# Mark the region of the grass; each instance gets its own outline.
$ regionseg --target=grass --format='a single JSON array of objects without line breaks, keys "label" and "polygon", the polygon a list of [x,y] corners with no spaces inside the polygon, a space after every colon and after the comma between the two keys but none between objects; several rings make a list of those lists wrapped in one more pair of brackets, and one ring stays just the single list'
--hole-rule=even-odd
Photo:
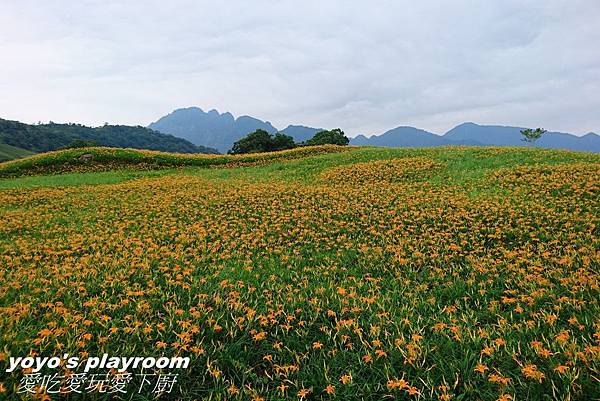
[{"label": "grass", "polygon": [[187,166],[202,167],[232,167],[244,165],[254,165],[294,159],[322,154],[343,152],[349,148],[331,145],[305,147],[277,152],[237,155],[185,154],[143,150],[100,147],[78,148],[49,152],[0,164],[0,177],[15,177],[31,175],[60,174],[71,172],[95,172],[110,171],[126,168],[140,170],[152,170]]},{"label": "grass", "polygon": [[[81,172],[54,162],[20,164],[9,173],[22,175],[49,171],[53,174],[0,179],[0,365],[11,356],[39,355],[191,356],[191,368],[180,372],[178,386],[160,399],[304,400],[459,399],[559,399],[582,400],[599,398],[600,313],[599,264],[600,155],[540,149],[451,147],[430,149],[355,148],[344,151],[272,154],[265,158],[185,163],[163,162],[107,163],[93,168],[120,167],[114,171]],[[0,374],[0,396],[28,398],[17,393],[24,371]],[[122,399],[153,399],[150,389],[139,394],[132,388]],[[93,393],[71,399],[110,399],[109,394]]]},{"label": "grass", "polygon": [[8,161],[11,160],[21,158],[28,156],[33,155],[33,152],[8,145],[6,144],[0,143],[0,162]]}]

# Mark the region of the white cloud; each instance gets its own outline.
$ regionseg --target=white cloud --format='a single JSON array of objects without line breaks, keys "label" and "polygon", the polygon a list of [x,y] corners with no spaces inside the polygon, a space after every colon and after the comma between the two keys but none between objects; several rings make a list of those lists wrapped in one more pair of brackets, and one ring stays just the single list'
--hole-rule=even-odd
[{"label": "white cloud", "polygon": [[439,1],[277,1],[271,0],[212,2],[202,1],[14,1],[0,3],[0,117],[33,122],[40,120],[69,121],[97,124],[107,122],[145,125],[178,107],[194,105],[260,117],[282,128],[290,122],[323,127],[341,127],[351,134],[377,133],[399,125],[413,125],[440,133],[463,121],[534,126],[583,134],[600,128],[600,53],[595,49],[600,41],[600,3],[595,0],[543,0],[488,2],[471,0]]}]

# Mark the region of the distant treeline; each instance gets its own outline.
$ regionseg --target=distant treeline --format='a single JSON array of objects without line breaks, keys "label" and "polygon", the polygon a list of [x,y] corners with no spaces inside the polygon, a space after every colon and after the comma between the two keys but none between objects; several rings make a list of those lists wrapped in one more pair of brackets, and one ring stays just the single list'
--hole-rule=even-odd
[{"label": "distant treeline", "polygon": [[34,152],[44,152],[72,147],[79,147],[83,144],[110,147],[144,149],[171,152],[186,153],[196,153],[219,154],[216,149],[195,145],[184,139],[165,134],[140,126],[106,125],[99,127],[90,127],[78,124],[61,124],[53,123],[32,125],[19,122],[0,119],[0,142],[9,145]]}]

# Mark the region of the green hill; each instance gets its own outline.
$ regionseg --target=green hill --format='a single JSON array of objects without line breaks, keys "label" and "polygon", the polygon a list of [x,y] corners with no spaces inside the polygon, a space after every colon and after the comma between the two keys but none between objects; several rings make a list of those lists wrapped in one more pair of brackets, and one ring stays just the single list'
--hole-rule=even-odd
[{"label": "green hill", "polygon": [[250,165],[270,163],[278,161],[296,159],[323,154],[343,152],[350,148],[333,145],[322,145],[324,146],[302,147],[284,151],[237,155],[189,154],[161,152],[146,150],[97,147],[67,149],[58,151],[44,153],[5,163],[0,166],[0,177],[12,177],[24,175],[34,175],[53,174],[69,172],[94,172],[115,170],[125,168],[141,170],[151,170],[182,167],[232,167],[240,165]]},{"label": "green hill", "polygon": [[12,146],[6,144],[0,143],[0,162],[16,159],[28,156],[33,154],[33,152],[23,149]]},{"label": "green hill", "polygon": [[132,148],[184,153],[205,153],[214,154],[219,153],[214,149],[195,145],[184,139],[161,133],[139,126],[109,125],[98,127],[89,127],[78,124],[60,124],[52,123],[35,125],[25,124],[20,122],[0,119],[0,142],[34,152],[46,152],[70,146],[77,141],[91,141],[100,146],[120,148]]}]

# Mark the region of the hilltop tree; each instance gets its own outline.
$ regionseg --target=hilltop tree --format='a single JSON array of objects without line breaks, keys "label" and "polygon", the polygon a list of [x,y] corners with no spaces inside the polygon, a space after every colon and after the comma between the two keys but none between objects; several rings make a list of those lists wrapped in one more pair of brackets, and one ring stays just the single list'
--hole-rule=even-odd
[{"label": "hilltop tree", "polygon": [[273,137],[273,150],[278,150],[291,149],[295,147],[296,147],[296,143],[294,141],[293,137],[277,132]]},{"label": "hilltop tree", "polygon": [[314,137],[307,141],[306,145],[312,146],[328,144],[332,144],[344,146],[348,145],[349,140],[341,129],[337,128],[336,129],[320,131],[315,134]]},{"label": "hilltop tree", "polygon": [[548,131],[542,128],[537,128],[534,130],[529,128],[520,131],[521,135],[523,135],[523,136],[522,140],[532,145],[534,145],[537,140],[544,134]]},{"label": "hilltop tree", "polygon": [[231,154],[257,153],[275,151],[294,148],[296,145],[292,137],[279,133],[272,135],[266,131],[258,128],[257,130],[249,134],[245,137],[235,142],[232,149],[228,152]]},{"label": "hilltop tree", "polygon": [[69,144],[58,149],[71,149],[78,148],[93,147],[98,146],[98,145],[97,141],[93,140],[75,139]]}]

